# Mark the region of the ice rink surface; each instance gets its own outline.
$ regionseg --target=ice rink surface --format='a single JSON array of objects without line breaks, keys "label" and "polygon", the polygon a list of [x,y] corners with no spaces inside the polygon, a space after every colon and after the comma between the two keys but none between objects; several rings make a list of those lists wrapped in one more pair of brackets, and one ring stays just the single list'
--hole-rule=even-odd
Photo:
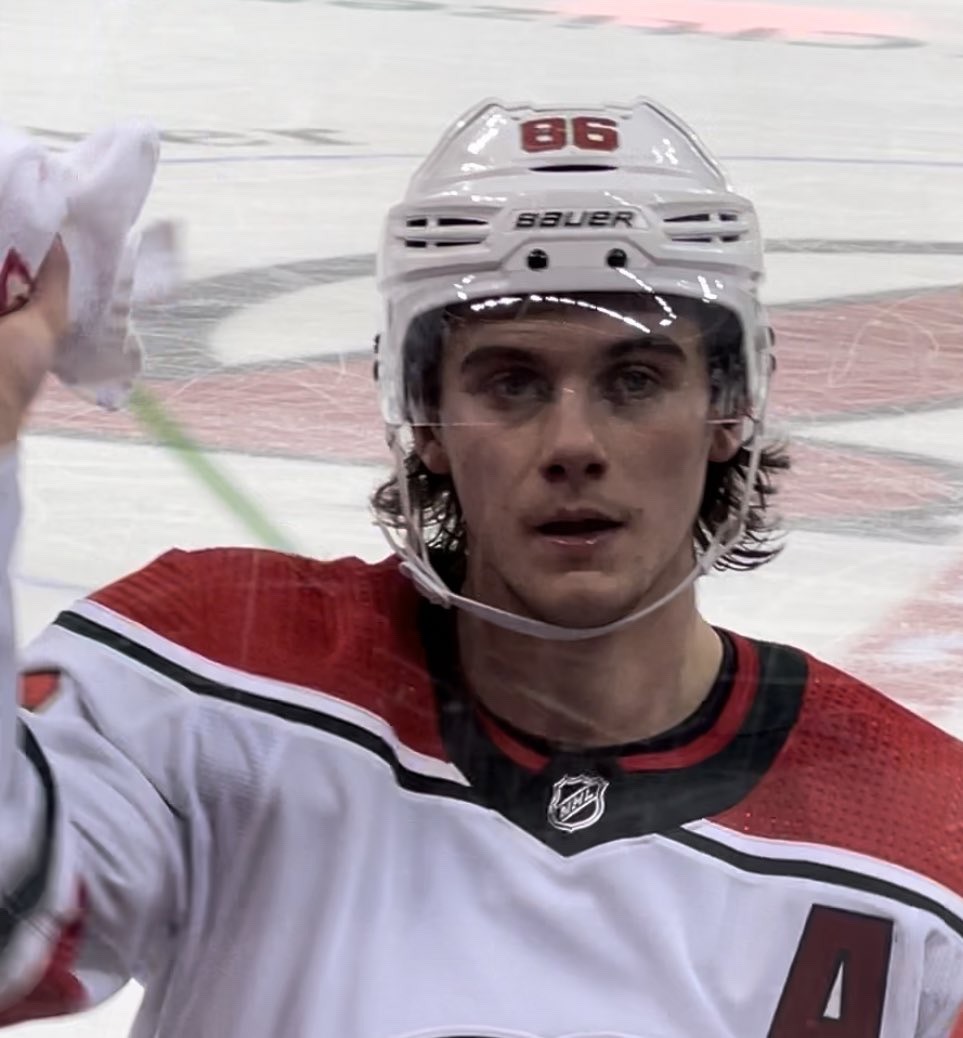
[{"label": "ice rink surface", "polygon": [[[791,532],[784,556],[760,573],[707,579],[700,592],[711,619],[751,634],[796,643],[865,677],[945,727],[963,735],[963,73],[963,10],[957,0],[852,0],[847,4],[734,0],[507,0],[490,4],[442,0],[34,0],[0,9],[2,117],[56,144],[123,116],[147,117],[164,128],[164,155],[150,213],[184,222],[189,282],[179,301],[142,317],[153,387],[226,475],[246,489],[298,550],[319,555],[383,555],[383,543],[367,518],[365,497],[382,471],[381,439],[370,378],[369,345],[379,317],[371,274],[379,224],[417,162],[451,118],[485,95],[514,100],[627,100],[648,93],[681,112],[723,157],[734,180],[760,207],[769,253],[768,300],[774,308],[781,357],[772,414],[793,443],[798,465],[782,499]],[[170,450],[155,446],[131,418],[104,415],[54,386],[37,409],[25,450],[26,520],[16,572],[21,631],[25,638],[76,596],[145,562],[166,548],[255,541]],[[86,1018],[13,1030],[10,1034],[97,1036],[125,1034],[136,991]]]}]

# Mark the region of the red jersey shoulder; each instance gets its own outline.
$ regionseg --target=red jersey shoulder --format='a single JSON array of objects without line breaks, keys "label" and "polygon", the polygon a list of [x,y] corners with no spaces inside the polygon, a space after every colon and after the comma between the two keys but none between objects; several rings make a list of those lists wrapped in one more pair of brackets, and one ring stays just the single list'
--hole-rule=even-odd
[{"label": "red jersey shoulder", "polygon": [[418,594],[392,557],[373,565],[352,557],[325,562],[265,550],[224,548],[194,552],[170,551],[139,571],[93,594],[92,600],[204,658],[252,674],[325,692],[375,712],[409,734],[431,716],[433,732],[434,702],[418,631]]},{"label": "red jersey shoulder", "polygon": [[748,798],[717,820],[755,835],[838,847],[908,868],[963,895],[963,744],[877,690],[819,660],[807,657],[809,672],[799,717],[776,762]]},{"label": "red jersey shoulder", "polygon": [[300,649],[320,642],[328,646],[343,639],[346,633],[382,621],[395,621],[409,612],[415,595],[392,558],[373,565],[353,557],[324,562],[262,549],[217,548],[198,551],[171,550],[141,569],[94,593],[90,599],[170,640],[208,656],[213,651],[222,662],[237,664],[239,655],[259,655],[280,635],[288,647],[293,638]]}]

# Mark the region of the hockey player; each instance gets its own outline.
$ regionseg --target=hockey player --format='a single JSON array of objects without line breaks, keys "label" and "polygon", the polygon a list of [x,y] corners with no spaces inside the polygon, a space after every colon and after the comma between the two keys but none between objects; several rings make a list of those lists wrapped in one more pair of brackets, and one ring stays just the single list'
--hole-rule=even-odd
[{"label": "hockey player", "polygon": [[[763,262],[757,218],[689,128],[655,102],[630,105],[538,108],[487,103],[457,123],[422,167],[387,223],[378,279],[387,306],[376,366],[396,475],[373,499],[397,552],[384,563],[322,562],[250,550],[175,551],[63,613],[26,653],[23,690],[38,712],[15,715],[9,609],[4,619],[4,695],[0,729],[0,1002],[6,1022],[80,1010],[137,978],[147,990],[135,1034],[144,1038],[445,1038],[578,1035],[647,1038],[946,1038],[963,999],[963,754],[958,743],[866,686],[797,650],[710,627],[698,612],[693,584],[709,568],[755,566],[773,554],[765,503],[784,458],[764,436],[771,335],[756,293]],[[0,421],[8,446],[2,474],[2,519],[7,555],[17,522],[14,437],[62,329],[66,260],[55,248],[28,308],[0,322]]]}]

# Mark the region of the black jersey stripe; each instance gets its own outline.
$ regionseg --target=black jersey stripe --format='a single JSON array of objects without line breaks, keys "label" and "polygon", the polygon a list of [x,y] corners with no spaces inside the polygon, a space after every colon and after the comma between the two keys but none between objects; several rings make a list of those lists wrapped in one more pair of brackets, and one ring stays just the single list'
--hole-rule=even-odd
[{"label": "black jersey stripe", "polygon": [[426,775],[404,766],[393,748],[383,738],[361,726],[318,710],[257,694],[219,682],[170,660],[129,637],[75,612],[67,611],[60,614],[55,621],[55,625],[97,642],[157,672],[199,695],[244,707],[300,725],[310,727],[349,741],[371,752],[390,766],[399,786],[411,792],[477,802],[477,796],[471,788],[441,777]]},{"label": "black jersey stripe", "polygon": [[37,908],[49,886],[51,879],[55,827],[58,807],[54,779],[49,765],[39,744],[27,726],[21,720],[18,732],[22,751],[39,776],[44,798],[43,828],[34,861],[28,867],[22,880],[8,893],[0,899],[0,955],[7,948],[18,926],[26,921]]},{"label": "black jersey stripe", "polygon": [[665,837],[698,852],[725,862],[745,872],[782,878],[804,879],[855,890],[900,903],[936,917],[959,936],[963,938],[963,919],[937,900],[894,882],[843,867],[799,859],[773,858],[736,849],[724,843],[686,829],[664,834]]}]

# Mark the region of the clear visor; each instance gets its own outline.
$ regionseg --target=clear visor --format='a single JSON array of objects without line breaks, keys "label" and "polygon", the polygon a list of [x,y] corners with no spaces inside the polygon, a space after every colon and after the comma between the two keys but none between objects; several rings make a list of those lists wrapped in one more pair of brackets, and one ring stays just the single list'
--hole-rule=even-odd
[{"label": "clear visor", "polygon": [[663,420],[682,406],[715,421],[752,416],[759,393],[759,355],[754,329],[747,328],[742,315],[719,302],[664,292],[628,292],[624,290],[607,292],[535,292],[486,296],[432,309],[413,318],[401,343],[394,378],[398,406],[392,409],[407,427],[436,427],[451,423],[506,421],[513,423],[548,412],[561,401],[578,399],[601,417],[606,410],[631,424]]},{"label": "clear visor", "polygon": [[618,265],[625,253],[607,246],[587,266],[538,269],[539,261],[549,263],[548,253],[535,249],[513,260],[516,269],[455,277],[430,277],[407,283],[396,291],[386,286],[390,301],[378,357],[379,385],[383,418],[390,429],[432,420],[438,391],[435,382],[447,374],[453,349],[463,347],[466,328],[504,329],[512,321],[529,328],[535,320],[566,330],[565,340],[581,336],[586,345],[606,336],[686,343],[698,336],[707,360],[717,361],[725,354],[726,371],[741,382],[748,412],[757,413],[763,396],[769,341],[767,324],[751,278],[727,273],[667,267],[632,270]]}]

